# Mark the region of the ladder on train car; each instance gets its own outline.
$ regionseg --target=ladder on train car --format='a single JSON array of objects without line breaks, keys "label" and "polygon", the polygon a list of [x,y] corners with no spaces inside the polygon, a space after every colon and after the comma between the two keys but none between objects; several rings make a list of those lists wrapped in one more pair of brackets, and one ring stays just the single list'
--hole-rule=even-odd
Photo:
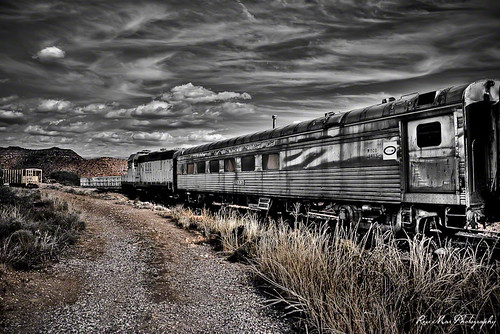
[{"label": "ladder on train car", "polygon": [[261,210],[267,211],[269,210],[271,206],[271,202],[272,202],[270,198],[262,197],[260,197],[259,200],[258,204],[258,208]]},{"label": "ladder on train car", "polygon": [[271,198],[261,197],[258,202],[259,203],[249,203],[248,206],[232,204],[220,202],[212,202],[212,205],[219,206],[225,206],[231,208],[238,209],[242,209],[258,211],[260,210],[268,212],[272,204],[272,202]]},{"label": "ladder on train car", "polygon": [[270,209],[272,202],[271,198],[264,197],[260,197],[258,203],[256,204],[252,203],[248,204],[248,207],[253,210],[260,210],[267,211]]}]

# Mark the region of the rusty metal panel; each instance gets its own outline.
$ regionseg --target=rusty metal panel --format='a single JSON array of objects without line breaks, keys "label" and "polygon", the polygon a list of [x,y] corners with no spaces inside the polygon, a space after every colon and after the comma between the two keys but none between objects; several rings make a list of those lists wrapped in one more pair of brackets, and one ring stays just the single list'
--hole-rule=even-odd
[{"label": "rusty metal panel", "polygon": [[[408,133],[408,156],[409,168],[408,183],[410,192],[456,192],[456,168],[455,145],[455,130],[453,114],[427,118],[419,120],[409,121],[407,129]],[[419,130],[436,124],[439,128],[439,134],[434,130],[426,132]]]}]

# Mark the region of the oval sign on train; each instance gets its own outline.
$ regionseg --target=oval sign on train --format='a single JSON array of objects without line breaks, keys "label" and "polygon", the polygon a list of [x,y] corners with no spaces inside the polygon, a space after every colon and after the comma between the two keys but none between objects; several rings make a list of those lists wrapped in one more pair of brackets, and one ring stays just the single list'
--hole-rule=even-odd
[{"label": "oval sign on train", "polygon": [[392,146],[388,146],[384,148],[384,154],[387,155],[391,155],[395,153],[396,151],[396,147]]}]

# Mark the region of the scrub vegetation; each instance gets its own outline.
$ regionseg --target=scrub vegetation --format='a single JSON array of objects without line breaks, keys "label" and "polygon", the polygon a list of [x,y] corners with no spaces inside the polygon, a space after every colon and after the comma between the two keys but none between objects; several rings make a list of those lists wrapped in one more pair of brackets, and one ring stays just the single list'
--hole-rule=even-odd
[{"label": "scrub vegetation", "polygon": [[374,232],[361,237],[353,231],[325,226],[307,226],[299,220],[292,224],[274,223],[264,226],[251,216],[242,216],[232,212],[224,212],[214,215],[204,212],[199,215],[188,209],[177,207],[172,210],[173,217],[184,227],[197,229],[208,239],[217,241],[218,246],[232,258],[243,259],[250,262],[255,269],[256,277],[265,282],[272,296],[270,302],[284,305],[289,314],[295,314],[306,320],[306,327],[324,333],[418,333],[493,332],[499,329],[498,316],[500,301],[500,270],[498,264],[492,263],[489,252],[480,256],[476,250],[455,248],[450,244],[435,252],[432,240],[424,237],[405,241],[405,247],[400,247],[401,240]]},{"label": "scrub vegetation", "polygon": [[66,202],[57,198],[44,195],[38,190],[13,189],[8,187],[0,186],[0,263],[11,266],[16,269],[29,269],[41,267],[49,261],[56,259],[61,252],[69,245],[75,243],[85,226],[78,214],[71,209]]}]

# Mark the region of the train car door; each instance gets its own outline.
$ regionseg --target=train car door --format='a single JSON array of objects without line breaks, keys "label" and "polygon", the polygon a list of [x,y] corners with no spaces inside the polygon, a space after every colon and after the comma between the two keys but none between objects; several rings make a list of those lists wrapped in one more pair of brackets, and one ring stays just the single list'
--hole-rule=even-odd
[{"label": "train car door", "polygon": [[455,146],[455,129],[453,116],[451,114],[410,121],[407,124],[408,154],[407,158],[408,166],[407,192],[414,193],[455,193],[456,189],[456,169]]},{"label": "train car door", "polygon": [[468,135],[467,141],[469,176],[468,180],[470,197],[469,200],[469,205],[473,206],[482,204],[492,199],[497,189],[498,167],[498,156],[497,152],[498,146],[497,133],[498,105],[492,107],[487,103],[475,103],[466,107],[466,126]]}]

